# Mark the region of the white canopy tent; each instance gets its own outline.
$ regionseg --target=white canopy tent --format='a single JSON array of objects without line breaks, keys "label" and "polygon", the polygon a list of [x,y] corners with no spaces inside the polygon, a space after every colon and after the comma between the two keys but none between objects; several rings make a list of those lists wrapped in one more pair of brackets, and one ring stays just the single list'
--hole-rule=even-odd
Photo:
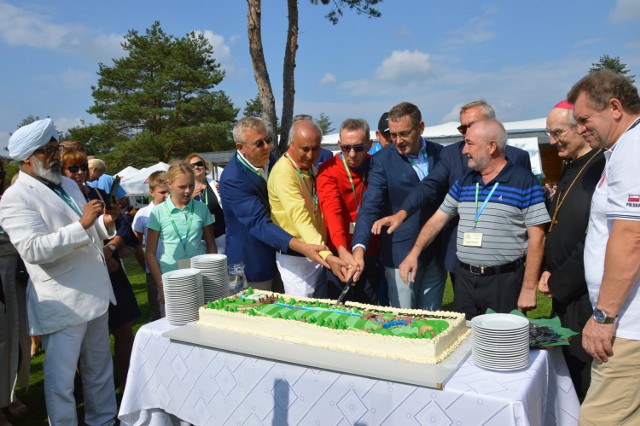
[{"label": "white canopy tent", "polygon": [[128,195],[140,195],[138,194],[146,195],[149,193],[147,180],[150,174],[156,171],[168,171],[169,165],[163,162],[160,162],[156,164],[142,169],[128,176],[122,176],[121,187],[126,191]]}]

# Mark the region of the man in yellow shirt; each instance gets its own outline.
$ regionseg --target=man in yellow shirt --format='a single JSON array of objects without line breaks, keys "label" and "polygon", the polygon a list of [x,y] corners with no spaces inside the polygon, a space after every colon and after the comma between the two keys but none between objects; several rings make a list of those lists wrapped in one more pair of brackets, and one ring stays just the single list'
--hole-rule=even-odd
[{"label": "man in yellow shirt", "polygon": [[[319,208],[315,180],[317,172],[314,165],[319,153],[322,136],[322,132],[316,123],[310,119],[303,118],[294,122],[289,133],[287,152],[276,163],[269,174],[268,189],[272,222],[293,236],[309,244],[325,245],[326,237],[326,228],[322,214]],[[320,298],[326,297],[327,291],[326,278],[322,266],[289,249],[288,254],[276,253],[276,262],[282,278],[286,294]],[[342,280],[346,280],[346,265],[327,250],[319,253]]]}]

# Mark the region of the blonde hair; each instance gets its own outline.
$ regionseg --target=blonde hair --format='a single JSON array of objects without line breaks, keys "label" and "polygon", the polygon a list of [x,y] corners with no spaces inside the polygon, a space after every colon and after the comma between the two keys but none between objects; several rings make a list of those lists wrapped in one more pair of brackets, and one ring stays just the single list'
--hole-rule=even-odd
[{"label": "blonde hair", "polygon": [[166,182],[171,183],[181,176],[188,175],[194,178],[194,172],[192,167],[185,161],[180,160],[176,160],[171,163],[166,175]]},{"label": "blonde hair", "polygon": [[88,168],[90,169],[94,169],[94,168],[103,173],[107,171],[106,165],[104,161],[100,159],[93,158],[89,160],[88,161]]},{"label": "blonde hair", "polygon": [[163,171],[156,171],[151,174],[150,174],[148,178],[148,182],[149,188],[153,190],[154,189],[159,186],[168,184],[167,183],[167,172]]},{"label": "blonde hair", "polygon": [[185,157],[185,161],[190,165],[190,161],[189,161],[191,158],[196,157],[200,159],[204,164],[205,172],[208,173],[212,170],[212,164],[204,158],[201,154],[194,152]]}]

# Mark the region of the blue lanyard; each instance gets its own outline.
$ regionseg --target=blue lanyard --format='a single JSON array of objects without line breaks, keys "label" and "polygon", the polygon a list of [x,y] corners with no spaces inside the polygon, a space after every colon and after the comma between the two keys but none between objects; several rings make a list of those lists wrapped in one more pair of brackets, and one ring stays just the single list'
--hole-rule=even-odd
[{"label": "blue lanyard", "polygon": [[475,200],[475,205],[476,213],[474,219],[474,228],[477,223],[480,217],[499,184],[499,182],[496,182],[479,210],[478,211],[479,188],[479,184],[477,181],[476,185]]}]

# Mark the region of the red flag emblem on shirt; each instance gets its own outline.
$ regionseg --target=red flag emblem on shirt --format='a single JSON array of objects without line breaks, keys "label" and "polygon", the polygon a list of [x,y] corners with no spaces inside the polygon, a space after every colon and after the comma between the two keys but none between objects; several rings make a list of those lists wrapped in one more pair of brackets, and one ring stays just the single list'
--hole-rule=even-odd
[{"label": "red flag emblem on shirt", "polygon": [[629,195],[628,198],[628,202],[640,202],[640,195]]}]

